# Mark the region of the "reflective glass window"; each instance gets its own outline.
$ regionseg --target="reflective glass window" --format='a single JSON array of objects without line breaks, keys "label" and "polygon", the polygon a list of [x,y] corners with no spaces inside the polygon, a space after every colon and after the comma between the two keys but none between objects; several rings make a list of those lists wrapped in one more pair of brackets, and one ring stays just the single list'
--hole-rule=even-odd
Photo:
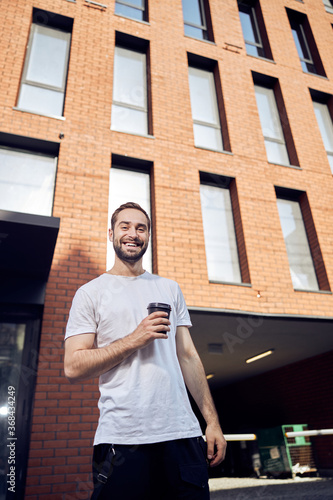
[{"label": "reflective glass window", "polygon": [[213,72],[189,66],[189,83],[191,104],[193,121],[195,146],[221,151],[223,150],[223,145],[220,120],[217,99],[214,76]]},{"label": "reflective glass window", "polygon": [[305,227],[299,202],[290,200],[281,199],[277,199],[278,208],[282,230],[286,246],[291,276],[294,289],[307,290],[319,290],[318,283],[312,258]]},{"label": "reflective glass window", "polygon": [[312,58],[308,44],[304,31],[302,24],[293,23],[292,32],[295,43],[298,53],[303,71],[312,73],[316,74],[317,71]]},{"label": "reflective glass window", "polygon": [[148,134],[148,117],[147,94],[146,55],[146,54],[121,47],[115,47],[114,71],[113,98],[111,125],[111,129],[124,132],[141,134],[145,135]]},{"label": "reflective glass window", "polygon": [[0,209],[4,210],[48,216],[52,216],[53,201],[56,171],[56,158],[48,156],[13,150],[5,148],[0,148]]},{"label": "reflective glass window", "polygon": [[333,125],[332,120],[327,104],[313,101],[314,109],[318,124],[321,134],[330,165],[332,173],[333,175]]},{"label": "reflective glass window", "polygon": [[259,29],[258,22],[255,10],[253,6],[245,4],[241,2],[239,4],[239,12],[243,33],[247,53],[254,56],[265,57],[265,52],[261,36]]},{"label": "reflective glass window", "polygon": [[210,281],[218,281],[238,283],[242,282],[240,268],[231,200],[229,189],[226,189],[215,186],[200,184],[200,191],[204,234],[208,276]]},{"label": "reflective glass window", "polygon": [[203,39],[208,39],[208,33],[205,12],[203,0],[182,0],[183,11],[184,25],[184,30],[186,35],[196,38]]},{"label": "reflective glass window", "polygon": [[145,0],[117,0],[115,4],[115,13],[120,15],[134,19],[144,21],[142,20],[147,20],[146,17]]},{"label": "reflective glass window", "polygon": [[259,115],[266,148],[267,157],[269,162],[281,164],[285,165],[289,165],[289,159],[285,142],[283,131],[279,114],[273,89],[255,85],[255,92]]},{"label": "reflective glass window", "polygon": [[[109,228],[112,214],[121,204],[131,201],[139,204],[148,214],[151,218],[150,176],[149,173],[130,170],[114,167],[110,168],[109,187],[109,207],[108,220]],[[151,234],[148,248],[143,258],[143,268],[152,273],[152,234]],[[108,241],[107,250],[107,270],[112,267],[114,260],[114,252],[112,243]]]},{"label": "reflective glass window", "polygon": [[40,114],[60,116],[63,114],[64,100],[66,85],[69,53],[71,34],[58,29],[33,24],[31,30],[18,101],[18,108]]}]

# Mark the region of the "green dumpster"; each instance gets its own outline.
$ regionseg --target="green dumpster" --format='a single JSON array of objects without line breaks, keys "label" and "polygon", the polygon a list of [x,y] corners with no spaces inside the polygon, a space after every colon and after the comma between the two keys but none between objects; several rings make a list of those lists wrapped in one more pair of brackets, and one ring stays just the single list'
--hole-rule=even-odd
[{"label": "green dumpster", "polygon": [[307,424],[297,424],[295,425],[284,425],[272,428],[258,430],[256,434],[261,463],[261,473],[275,477],[288,476],[294,477],[298,473],[302,474],[316,471],[313,455],[312,446],[309,437],[298,436],[293,438],[285,436],[287,432],[301,432],[308,429]]}]

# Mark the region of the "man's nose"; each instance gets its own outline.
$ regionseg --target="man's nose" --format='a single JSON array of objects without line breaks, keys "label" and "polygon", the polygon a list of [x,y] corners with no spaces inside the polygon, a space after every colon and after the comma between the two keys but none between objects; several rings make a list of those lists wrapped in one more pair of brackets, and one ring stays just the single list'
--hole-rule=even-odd
[{"label": "man's nose", "polygon": [[134,226],[130,226],[128,230],[128,235],[134,238],[137,236],[137,231],[135,227]]}]

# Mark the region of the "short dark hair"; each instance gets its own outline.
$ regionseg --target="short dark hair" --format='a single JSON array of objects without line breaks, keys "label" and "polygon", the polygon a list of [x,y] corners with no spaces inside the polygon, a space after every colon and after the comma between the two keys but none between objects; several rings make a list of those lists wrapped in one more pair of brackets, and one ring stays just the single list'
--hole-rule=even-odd
[{"label": "short dark hair", "polygon": [[111,220],[111,227],[112,231],[114,231],[114,227],[117,220],[118,214],[122,211],[126,209],[135,209],[140,211],[146,216],[148,225],[148,232],[150,232],[151,222],[149,217],[146,211],[138,204],[134,202],[128,202],[126,203],[121,205],[116,209],[112,215]]}]

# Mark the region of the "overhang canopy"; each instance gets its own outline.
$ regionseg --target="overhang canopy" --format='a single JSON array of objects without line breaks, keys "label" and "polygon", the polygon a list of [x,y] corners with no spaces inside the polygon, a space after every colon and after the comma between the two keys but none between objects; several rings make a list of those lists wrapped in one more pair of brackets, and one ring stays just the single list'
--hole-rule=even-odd
[{"label": "overhang canopy", "polygon": [[60,224],[59,218],[20,213],[0,210],[0,302],[11,303],[44,304],[45,289],[50,270]]},{"label": "overhang canopy", "polygon": [[[213,387],[224,386],[239,381],[333,350],[333,317],[329,318],[303,316],[271,315],[262,315],[237,311],[231,311],[208,309],[189,309],[192,322],[191,335],[202,360],[207,374],[215,374],[209,383]],[[251,363],[246,363],[246,359],[273,349],[273,354]]]}]

